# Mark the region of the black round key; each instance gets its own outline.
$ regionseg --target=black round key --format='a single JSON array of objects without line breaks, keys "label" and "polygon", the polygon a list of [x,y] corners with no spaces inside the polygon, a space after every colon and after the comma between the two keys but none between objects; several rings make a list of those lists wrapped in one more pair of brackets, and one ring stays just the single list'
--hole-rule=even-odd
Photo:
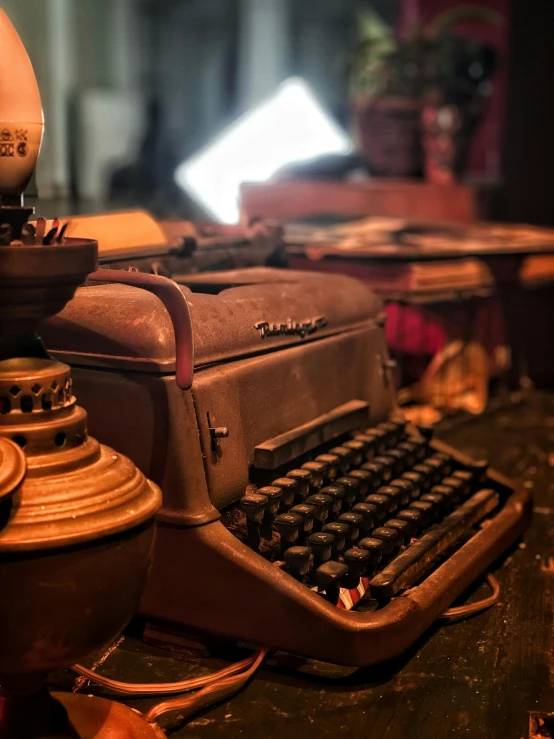
[{"label": "black round key", "polygon": [[[395,471],[396,467],[396,460],[388,455],[381,455],[374,458],[373,463],[377,463],[382,465],[383,469],[382,476],[382,482],[386,484],[392,479],[397,476]],[[365,465],[361,468],[366,469]]]},{"label": "black round key", "polygon": [[426,501],[418,500],[411,503],[410,502],[409,509],[417,511],[424,517],[423,526],[426,527],[431,523],[435,516],[435,507],[432,502]]},{"label": "black round key", "polygon": [[450,511],[460,503],[461,499],[459,492],[456,488],[450,486],[444,483],[444,479],[442,483],[432,488],[431,489],[430,493],[437,493],[442,495],[446,497],[449,501]]},{"label": "black round key", "polygon": [[360,494],[361,486],[360,481],[353,477],[347,476],[337,478],[336,484],[344,488],[345,492],[344,499],[344,506],[349,509],[354,503],[360,501]]},{"label": "black round key", "polygon": [[389,485],[380,487],[377,491],[377,494],[386,496],[390,498],[394,501],[394,506],[390,508],[391,512],[392,512],[406,504],[404,502],[405,494],[403,491],[396,487]]},{"label": "black round key", "polygon": [[315,572],[315,576],[318,592],[325,592],[325,598],[335,606],[338,602],[342,580],[348,571],[348,567],[344,564],[336,561],[328,561],[317,568]]},{"label": "black round key", "polygon": [[436,493],[429,492],[421,496],[420,501],[423,502],[429,502],[433,504],[434,508],[434,513],[435,517],[440,517],[448,512],[449,508],[449,503],[448,499],[444,496]]},{"label": "black round key", "polygon": [[365,456],[366,447],[364,443],[358,440],[353,439],[344,442],[342,446],[352,451],[353,455],[351,459],[351,464],[355,467],[359,467],[365,460],[366,454]]},{"label": "black round key", "polygon": [[265,518],[277,515],[280,506],[282,494],[281,488],[273,486],[266,486],[258,489],[258,494],[266,497],[269,502],[265,511]]},{"label": "black round key", "polygon": [[318,490],[324,483],[325,477],[328,470],[327,466],[321,463],[312,461],[303,464],[301,468],[310,472],[312,476],[311,489],[314,490]]},{"label": "black round key", "polygon": [[382,540],[374,537],[365,537],[359,541],[357,546],[369,552],[371,556],[371,565],[377,565],[383,557],[385,546]]},{"label": "black round key", "polygon": [[349,472],[348,476],[355,479],[359,481],[360,485],[359,494],[358,499],[363,500],[373,487],[372,482],[373,482],[373,478],[372,474],[368,471],[361,469],[354,469]]},{"label": "black round key", "polygon": [[377,451],[378,443],[377,439],[373,435],[363,434],[357,434],[353,437],[355,441],[358,441],[364,444],[364,450],[366,461],[370,461],[375,455]]},{"label": "black round key", "polygon": [[384,543],[384,555],[394,555],[400,549],[401,541],[400,533],[394,529],[385,526],[375,529],[372,533],[372,538],[381,539]]},{"label": "black round key", "polygon": [[389,484],[390,488],[391,487],[397,488],[403,492],[402,503],[403,505],[407,505],[414,496],[414,488],[413,484],[408,479],[402,478],[394,478]]},{"label": "black round key", "polygon": [[403,441],[405,442],[400,442],[397,446],[398,449],[405,453],[406,457],[405,456],[406,465],[411,468],[417,461],[417,455],[419,448],[417,444],[411,441]]},{"label": "black round key", "polygon": [[297,484],[297,489],[296,502],[300,503],[310,494],[312,479],[312,475],[309,470],[301,469],[295,469],[288,472],[286,476],[294,480]]},{"label": "black round key", "polygon": [[395,511],[397,506],[393,499],[388,496],[375,493],[366,497],[364,502],[375,505],[377,508],[376,520],[382,521]]},{"label": "black round key", "polygon": [[398,477],[406,470],[407,466],[406,457],[406,453],[398,448],[396,448],[387,450],[384,456],[394,459],[393,472],[393,477]]},{"label": "black round key", "polygon": [[248,521],[260,523],[263,519],[264,513],[268,505],[268,499],[265,495],[258,493],[251,493],[244,496],[240,499],[239,505],[241,509],[245,514]]},{"label": "black round key", "polygon": [[299,504],[294,506],[290,509],[290,513],[296,514],[302,517],[303,521],[303,525],[301,530],[304,536],[312,533],[316,511],[315,507],[307,504]]},{"label": "black round key", "polygon": [[387,520],[384,524],[385,528],[391,528],[395,529],[400,534],[401,540],[402,545],[408,545],[411,539],[414,529],[412,525],[408,522],[404,520],[395,518]]},{"label": "black round key", "polygon": [[358,587],[360,580],[366,573],[367,568],[371,562],[371,554],[366,550],[358,547],[354,547],[347,550],[343,553],[343,560],[348,568],[348,572],[342,582],[343,587],[349,589],[353,589]]},{"label": "black round key", "polygon": [[330,533],[318,532],[310,535],[307,540],[307,544],[311,549],[314,559],[314,563],[316,567],[330,559],[335,539],[334,535]]},{"label": "black round key", "polygon": [[326,472],[325,476],[327,481],[332,482],[336,478],[339,473],[339,468],[341,463],[341,459],[337,455],[331,454],[319,454],[315,459],[315,461],[325,465],[326,467]]},{"label": "black round key", "polygon": [[273,528],[280,534],[282,547],[287,548],[293,545],[298,538],[300,529],[303,525],[303,519],[301,515],[290,513],[283,513],[285,514],[280,514],[273,520]]},{"label": "black round key", "polygon": [[284,551],[283,556],[287,570],[297,579],[301,581],[310,570],[310,561],[311,551],[309,547],[305,546],[294,546]]},{"label": "black round key", "polygon": [[341,461],[339,468],[342,475],[346,474],[352,465],[355,454],[353,451],[341,445],[342,446],[334,447],[328,452],[339,457]]},{"label": "black round key", "polygon": [[442,484],[453,488],[457,492],[459,501],[463,500],[467,496],[469,492],[469,485],[462,480],[454,476],[450,476],[443,479]]},{"label": "black round key", "polygon": [[387,440],[388,436],[387,432],[381,429],[374,427],[375,428],[370,428],[364,431],[364,434],[371,436],[375,439],[376,445],[376,454],[382,454],[387,447]]},{"label": "black round key", "polygon": [[332,522],[325,524],[322,530],[325,533],[332,534],[335,538],[333,546],[333,554],[335,559],[344,549],[346,542],[346,538],[349,532],[349,525],[345,523],[342,523],[338,522]]},{"label": "black round key", "polygon": [[321,525],[328,519],[329,513],[333,504],[333,500],[332,497],[323,493],[318,493],[307,497],[305,501],[306,503],[314,508],[315,512],[315,518]]},{"label": "black round key", "polygon": [[362,503],[358,503],[352,508],[352,512],[361,515],[364,520],[364,532],[369,532],[374,528],[377,518],[378,508],[373,504],[364,502]]},{"label": "black round key", "polygon": [[279,478],[271,482],[271,487],[276,487],[280,488],[282,492],[281,505],[281,510],[287,511],[294,503],[295,496],[297,492],[297,484],[295,480],[287,477]]},{"label": "black round key", "polygon": [[385,466],[378,462],[377,463],[376,458],[371,462],[362,465],[361,469],[370,473],[372,477],[372,487],[375,489],[381,486],[385,472]]},{"label": "black round key", "polygon": [[479,460],[470,464],[470,470],[473,476],[473,482],[476,489],[486,484],[487,479],[487,475],[489,464],[488,460]]},{"label": "black round key", "polygon": [[472,488],[473,476],[468,470],[457,470],[452,473],[452,477],[459,480],[463,483],[464,487],[464,498],[470,494]]},{"label": "black round key", "polygon": [[364,517],[360,514],[351,512],[341,513],[337,520],[338,522],[347,524],[349,527],[349,531],[346,538],[350,545],[354,544],[363,534],[364,524]]},{"label": "black round key", "polygon": [[409,481],[413,486],[412,498],[416,499],[419,497],[424,480],[423,475],[417,472],[412,471],[404,472],[400,479],[404,479]]},{"label": "black round key", "polygon": [[413,467],[412,471],[416,472],[422,475],[423,480],[421,487],[421,492],[428,492],[434,483],[433,480],[434,471],[432,467],[424,463],[419,463]]},{"label": "black round key", "polygon": [[431,457],[437,459],[443,463],[442,473],[443,477],[451,474],[453,470],[453,460],[451,456],[445,453],[441,452],[434,451],[431,455]]},{"label": "black round key", "polygon": [[420,511],[408,508],[398,512],[396,515],[396,519],[407,521],[412,527],[412,536],[415,537],[424,529],[425,515]]},{"label": "black round key", "polygon": [[339,515],[342,509],[345,492],[344,486],[336,485],[327,486],[321,489],[321,493],[330,496],[332,500],[332,504],[330,512],[330,516],[335,517]]},{"label": "black round key", "polygon": [[389,422],[383,422],[378,424],[377,428],[384,431],[386,434],[387,445],[390,447],[395,446],[401,439],[401,435],[399,429],[395,423]]},{"label": "black round key", "polygon": [[431,456],[426,458],[423,463],[425,465],[431,468],[431,486],[438,484],[442,480],[443,474],[443,470],[444,466],[441,460],[439,460]]}]

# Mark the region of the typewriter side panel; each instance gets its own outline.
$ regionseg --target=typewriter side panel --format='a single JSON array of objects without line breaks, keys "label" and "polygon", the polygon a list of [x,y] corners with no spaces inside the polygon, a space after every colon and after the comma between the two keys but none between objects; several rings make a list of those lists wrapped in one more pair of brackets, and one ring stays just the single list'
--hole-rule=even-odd
[{"label": "typewriter side panel", "polygon": [[368,402],[372,422],[383,420],[394,406],[394,388],[384,363],[388,356],[382,330],[370,322],[362,327],[321,340],[270,354],[196,371],[193,389],[204,448],[209,450],[211,441],[207,421],[208,413],[213,424],[228,428],[229,437],[221,440],[207,456],[206,465],[209,489],[213,504],[220,509],[243,495],[249,482],[249,474],[255,448],[259,444],[302,425],[350,401],[359,400]]},{"label": "typewriter side panel", "polygon": [[172,375],[158,376],[139,373],[124,373],[78,368],[73,369],[74,388],[80,403],[87,407],[90,433],[132,459],[141,471],[161,487],[164,495],[163,508],[158,517],[164,519],[175,520],[184,525],[197,525],[218,519],[218,513],[210,503],[204,469],[196,416],[191,393],[179,390]]}]

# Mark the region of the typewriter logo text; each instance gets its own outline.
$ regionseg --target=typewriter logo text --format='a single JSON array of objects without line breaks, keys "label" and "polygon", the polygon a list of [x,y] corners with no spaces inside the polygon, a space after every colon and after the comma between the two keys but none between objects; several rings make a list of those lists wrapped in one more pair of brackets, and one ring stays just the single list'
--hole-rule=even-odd
[{"label": "typewriter logo text", "polygon": [[285,323],[271,323],[267,321],[260,321],[255,324],[255,329],[260,332],[261,340],[272,336],[295,335],[303,338],[327,326],[328,322],[324,315],[298,322],[288,318]]}]

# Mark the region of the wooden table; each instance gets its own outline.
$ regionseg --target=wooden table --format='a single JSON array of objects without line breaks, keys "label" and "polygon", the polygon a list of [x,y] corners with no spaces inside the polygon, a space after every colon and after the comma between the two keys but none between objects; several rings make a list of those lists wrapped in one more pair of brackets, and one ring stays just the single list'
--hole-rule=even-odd
[{"label": "wooden table", "polygon": [[[528,739],[530,711],[554,711],[554,396],[535,393],[527,401],[442,430],[441,438],[480,459],[485,452],[495,468],[535,489],[536,516],[524,542],[517,544],[494,568],[502,587],[500,602],[486,613],[454,625],[437,625],[401,660],[371,669],[351,670],[298,660],[282,655],[267,663],[243,692],[228,702],[208,710],[183,726],[176,713],[163,722],[169,737],[192,739],[234,739],[240,737],[271,739],[319,739],[343,736],[367,739]],[[128,681],[177,680],[225,665],[222,659],[188,660],[145,645],[137,638],[129,635],[101,667],[104,674]],[[70,687],[73,680],[66,672],[56,676],[55,685]],[[136,700],[129,703],[142,710],[153,701]],[[486,587],[480,583],[470,597],[484,596]]]}]

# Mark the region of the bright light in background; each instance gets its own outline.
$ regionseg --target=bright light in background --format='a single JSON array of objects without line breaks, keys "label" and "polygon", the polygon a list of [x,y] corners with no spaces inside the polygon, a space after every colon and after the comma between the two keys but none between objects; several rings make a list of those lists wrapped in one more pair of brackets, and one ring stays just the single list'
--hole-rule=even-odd
[{"label": "bright light in background", "polygon": [[269,100],[248,112],[229,127],[212,143],[179,167],[175,175],[177,183],[191,194],[216,219],[225,223],[236,223],[239,219],[239,197],[241,184],[247,182],[262,182],[268,180],[281,168],[289,164],[308,160],[327,154],[343,154],[351,151],[351,142],[345,133],[323,109],[306,83],[299,78],[291,78],[281,85]]}]

